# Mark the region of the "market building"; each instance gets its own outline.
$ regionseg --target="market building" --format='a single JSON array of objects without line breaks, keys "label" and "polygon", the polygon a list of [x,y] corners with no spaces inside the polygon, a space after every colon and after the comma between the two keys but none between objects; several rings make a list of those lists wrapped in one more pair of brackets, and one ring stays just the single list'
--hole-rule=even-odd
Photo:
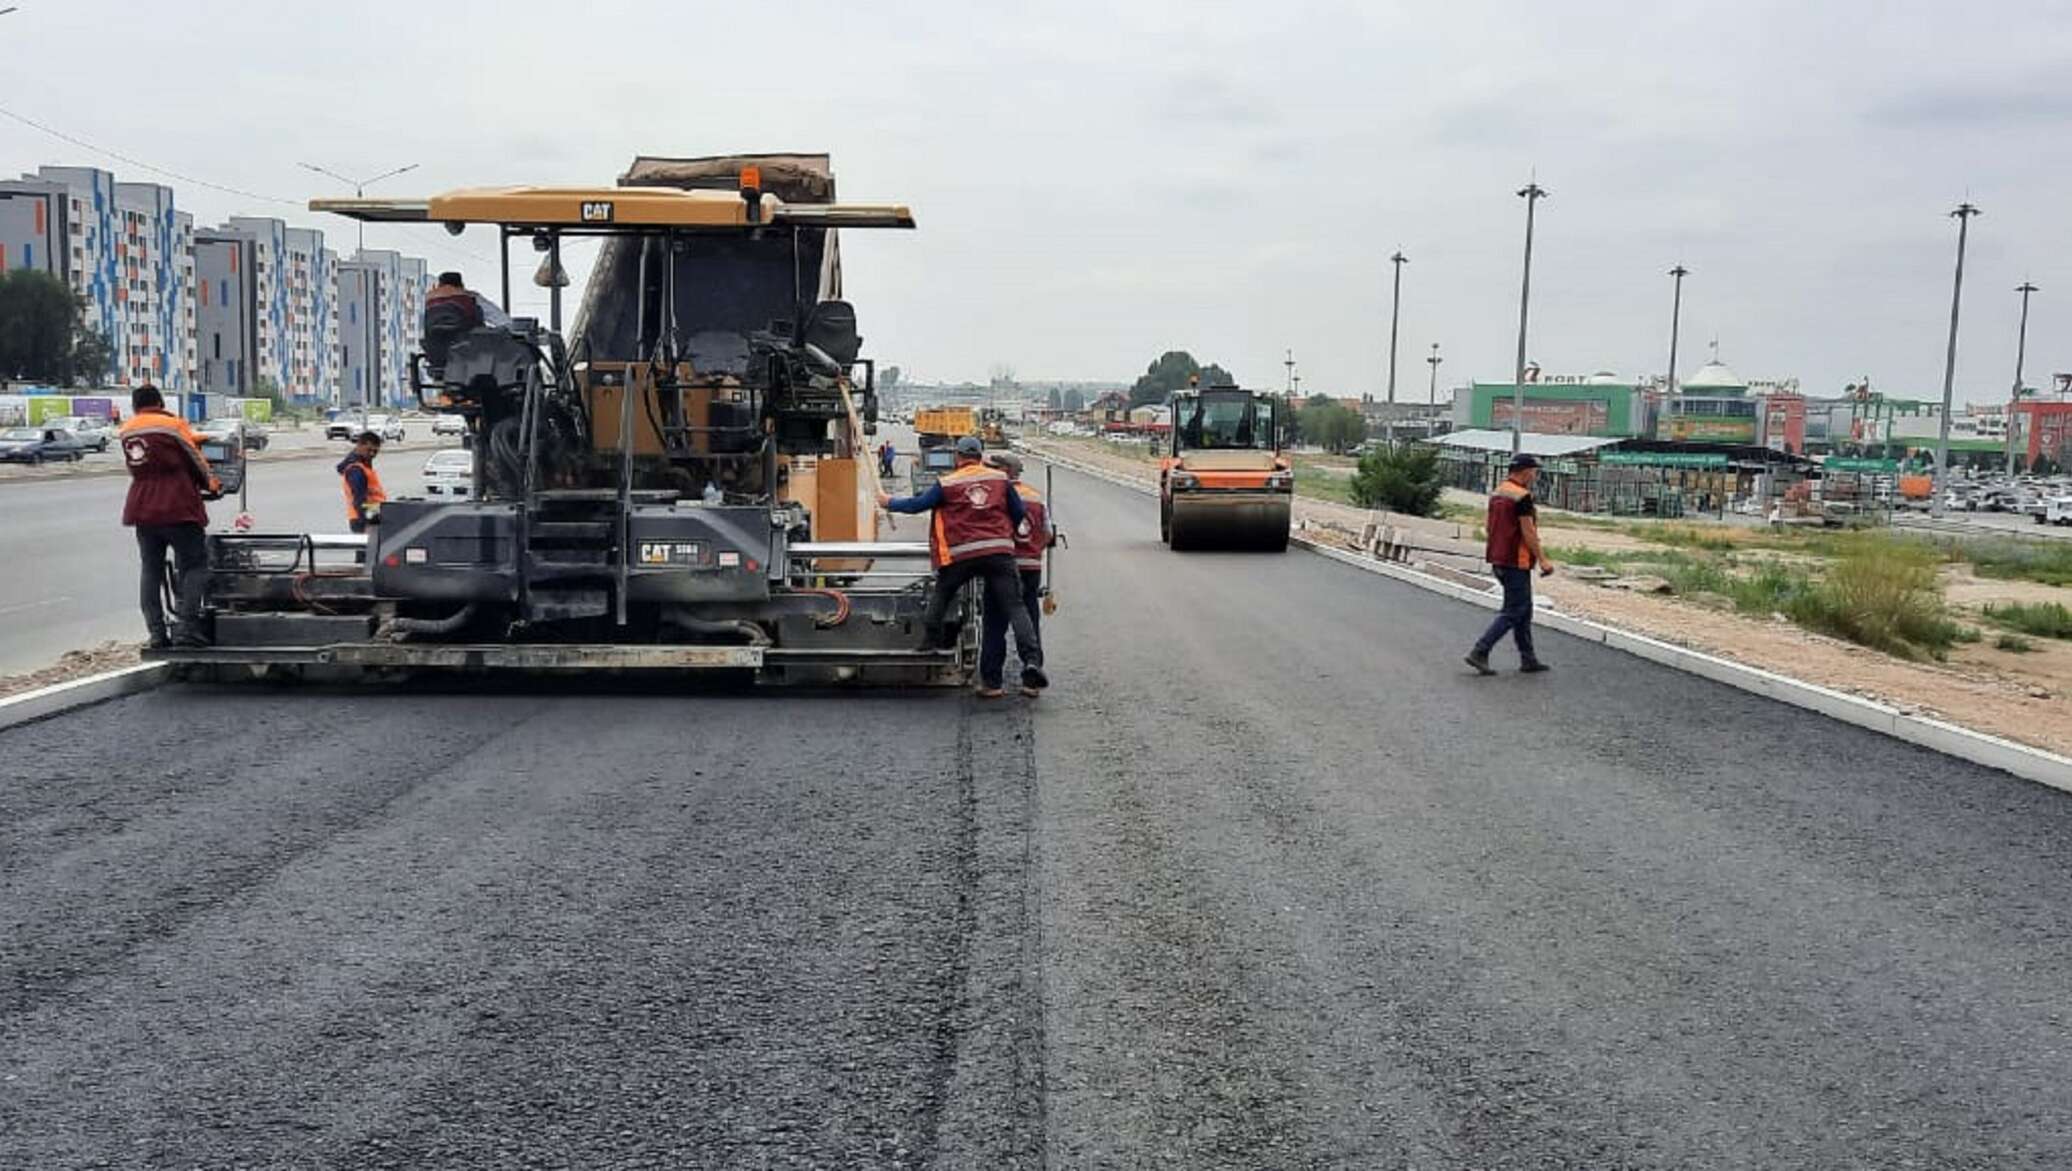
[{"label": "market building", "polygon": [[[1638,385],[1621,381],[1609,371],[1590,375],[1541,377],[1530,367],[1524,388],[1523,431],[1544,435],[1633,438],[1650,432],[1646,396]],[[1451,420],[1455,430],[1496,429],[1509,431],[1515,409],[1518,384],[1477,382],[1455,395]]]}]

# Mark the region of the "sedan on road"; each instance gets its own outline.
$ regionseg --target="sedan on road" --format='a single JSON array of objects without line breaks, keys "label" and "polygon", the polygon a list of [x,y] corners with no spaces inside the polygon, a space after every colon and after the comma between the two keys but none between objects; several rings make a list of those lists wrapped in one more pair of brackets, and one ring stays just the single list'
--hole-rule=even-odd
[{"label": "sedan on road", "polygon": [[385,441],[398,442],[406,437],[404,424],[398,417],[385,414],[368,414],[363,418],[356,414],[342,414],[326,424],[325,439],[340,440],[350,440],[363,431],[371,431],[381,436]]},{"label": "sedan on road", "polygon": [[46,426],[70,431],[85,449],[97,452],[106,452],[116,436],[116,430],[106,419],[92,416],[67,416],[49,420]]},{"label": "sedan on road", "polygon": [[426,495],[466,499],[471,495],[473,475],[473,453],[464,449],[449,449],[436,452],[426,461],[421,472]]},{"label": "sedan on road", "polygon": [[243,434],[243,445],[246,451],[261,451],[267,448],[269,440],[266,432],[247,421],[234,418],[220,418],[206,421],[199,429],[205,438],[228,441],[232,435],[241,429]]},{"label": "sedan on road", "polygon": [[0,432],[0,462],[39,464],[51,460],[83,461],[88,448],[68,430],[57,428],[16,427]]}]

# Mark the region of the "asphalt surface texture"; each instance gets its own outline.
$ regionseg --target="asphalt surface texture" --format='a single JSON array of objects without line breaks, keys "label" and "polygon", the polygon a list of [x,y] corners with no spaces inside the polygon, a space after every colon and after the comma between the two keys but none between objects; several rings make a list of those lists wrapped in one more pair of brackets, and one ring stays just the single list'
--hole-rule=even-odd
[{"label": "asphalt surface texture", "polygon": [[[0,676],[44,667],[66,651],[112,639],[142,642],[145,633],[138,603],[138,556],[133,532],[119,523],[129,479],[120,474],[18,482],[0,481],[0,565],[7,566],[7,588],[0,596]],[[336,444],[314,449],[308,458],[272,459],[249,464],[247,505],[259,532],[340,532],[346,529],[343,499],[334,465],[347,449]],[[392,496],[415,490],[429,450],[399,450],[387,453],[376,463]],[[227,532],[239,512],[237,499],[209,503],[211,531]],[[425,438],[421,427],[411,439]]]},{"label": "asphalt surface texture", "polygon": [[1552,633],[1539,635],[1554,673],[1476,678],[1458,660],[1487,613],[1310,555],[1167,553],[1150,498],[1061,472],[1052,503],[1069,536],[1047,641],[1054,690],[1037,702],[940,692],[673,694],[572,688],[164,689],[0,733],[0,1167],[2042,1168],[2072,1165],[2072,798]]}]

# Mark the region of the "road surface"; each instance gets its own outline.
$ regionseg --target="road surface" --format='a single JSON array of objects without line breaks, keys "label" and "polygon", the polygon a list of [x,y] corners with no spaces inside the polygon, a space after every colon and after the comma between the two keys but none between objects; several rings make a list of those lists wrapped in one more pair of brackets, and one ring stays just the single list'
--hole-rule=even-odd
[{"label": "road surface", "polygon": [[2071,1164],[2072,801],[2063,795],[1548,632],[1552,676],[1473,678],[1457,659],[1486,614],[1310,555],[1172,555],[1157,545],[1150,499],[1060,473],[1055,508],[1073,539],[1049,644],[1056,690],[1037,703],[946,694],[599,694],[596,689],[376,692],[167,689],[0,734],[0,1164],[359,1167],[2060,1167]]},{"label": "road surface", "polygon": [[[0,597],[0,676],[45,666],[64,652],[111,639],[142,641],[145,633],[138,608],[138,561],[133,533],[119,524],[128,476],[112,475],[15,482],[0,480],[0,565],[6,565],[8,587]],[[249,504],[261,531],[342,531],[344,507],[332,453],[320,457],[270,460],[250,464]],[[415,490],[427,450],[393,451],[378,463],[391,493]],[[213,530],[226,532],[238,511],[234,500],[209,505]]]}]

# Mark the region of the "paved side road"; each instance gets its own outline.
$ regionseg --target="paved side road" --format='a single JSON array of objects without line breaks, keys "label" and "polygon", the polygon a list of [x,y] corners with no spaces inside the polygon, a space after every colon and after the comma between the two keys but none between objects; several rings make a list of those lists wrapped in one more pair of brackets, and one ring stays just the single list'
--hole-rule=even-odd
[{"label": "paved side road", "polygon": [[1474,679],[1456,660],[1485,614],[1309,555],[1171,554],[1157,544],[1150,500],[1063,474],[1053,503],[1073,539],[1049,640],[1056,689],[1036,704],[948,695],[166,690],[0,734],[0,1166],[631,1167],[2055,1168],[2071,1165],[2072,804],[2062,795],[1549,633],[1554,676]]}]

